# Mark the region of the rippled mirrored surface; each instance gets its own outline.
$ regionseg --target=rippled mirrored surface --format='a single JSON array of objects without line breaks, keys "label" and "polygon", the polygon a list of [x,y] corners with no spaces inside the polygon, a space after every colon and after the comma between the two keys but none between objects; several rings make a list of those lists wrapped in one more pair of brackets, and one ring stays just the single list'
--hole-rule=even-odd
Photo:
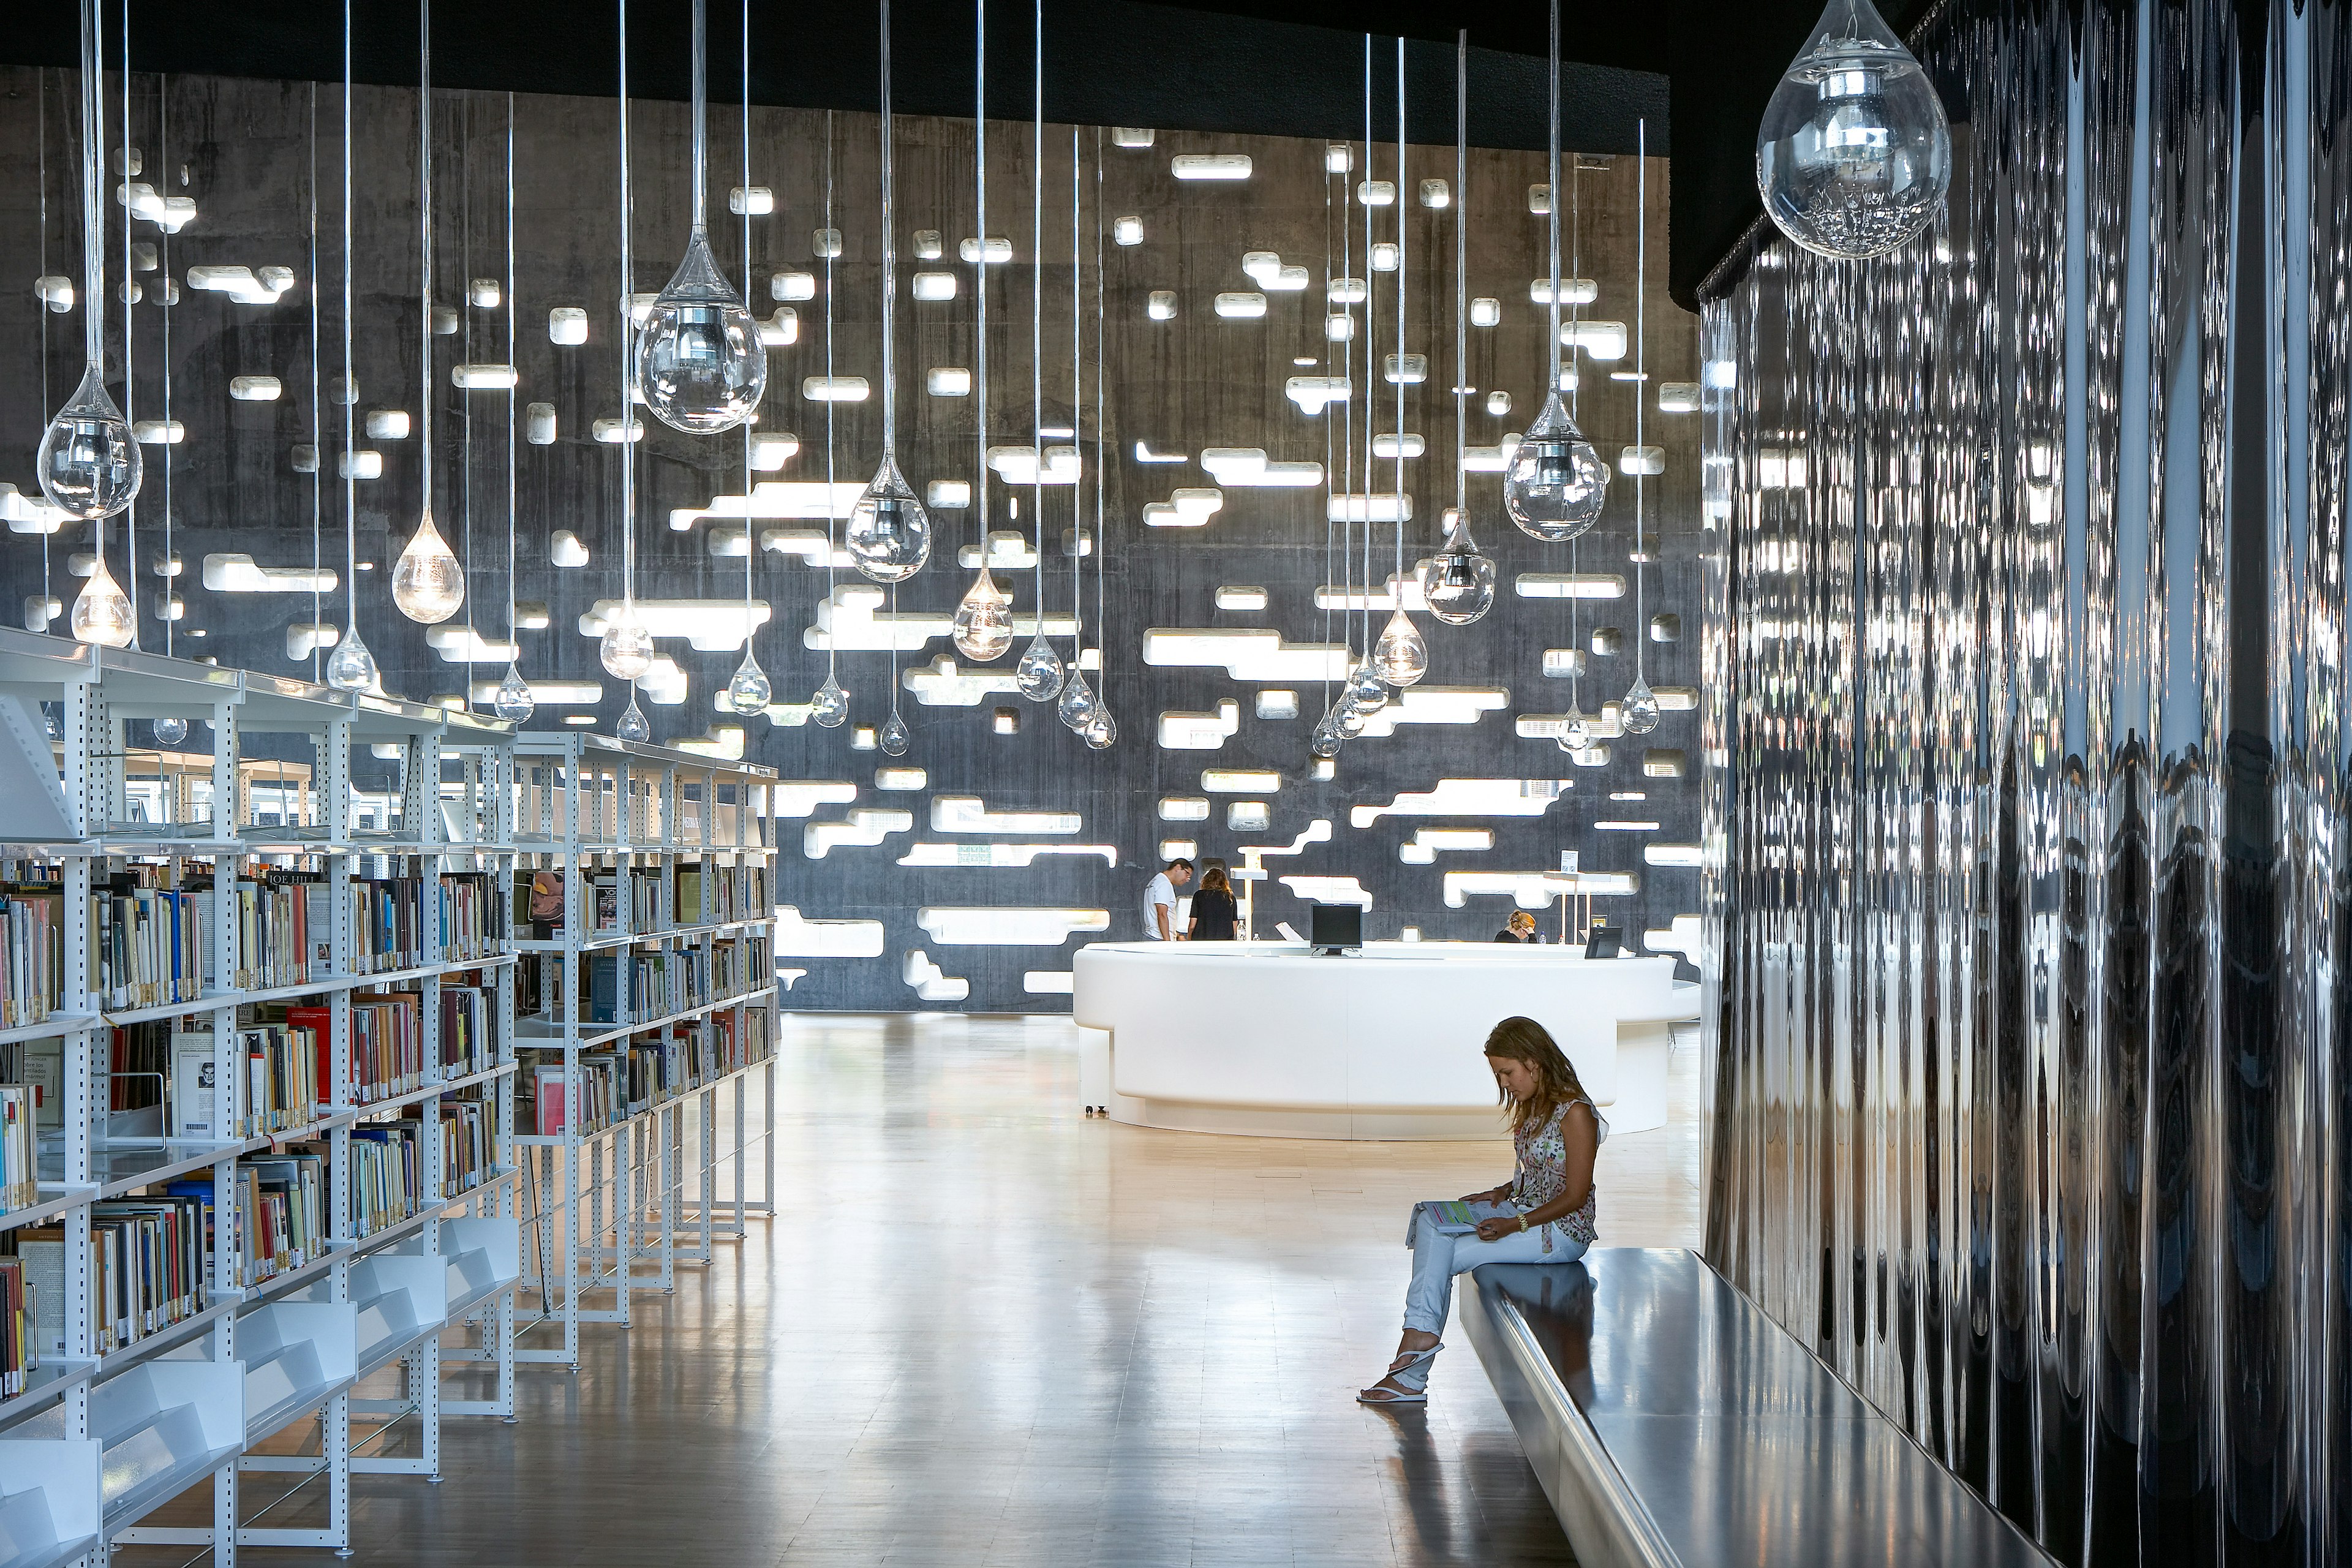
[{"label": "rippled mirrored surface", "polygon": [[1776,242],[1721,279],[1706,317],[1709,613],[1704,635],[1709,900],[1709,1256],[1781,1321],[2064,1562],[2101,1564],[2352,1561],[2352,1012],[2336,979],[2352,931],[2343,834],[2347,395],[2352,393],[2352,23],[2343,4],[2086,3],[2070,7],[1975,5],[1948,9],[1917,48],[1953,119],[1955,166],[1947,213],[1912,248],[1875,263],[1828,263]]}]

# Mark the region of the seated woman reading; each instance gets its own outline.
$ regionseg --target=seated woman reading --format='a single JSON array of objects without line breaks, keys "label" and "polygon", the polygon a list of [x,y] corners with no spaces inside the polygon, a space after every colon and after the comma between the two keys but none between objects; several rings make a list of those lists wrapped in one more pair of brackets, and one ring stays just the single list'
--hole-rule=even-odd
[{"label": "seated woman reading", "polygon": [[1399,1351],[1382,1380],[1358,1394],[1360,1402],[1374,1405],[1425,1404],[1428,1377],[1449,1312],[1454,1275],[1487,1263],[1568,1263],[1579,1260],[1597,1239],[1594,1160],[1608,1130],[1563,1052],[1541,1026],[1526,1017],[1511,1017],[1495,1026],[1483,1048],[1512,1123],[1517,1165],[1512,1180],[1492,1190],[1465,1195],[1463,1203],[1498,1206],[1505,1212],[1480,1220],[1475,1231],[1450,1234],[1429,1208],[1417,1209],[1411,1241],[1413,1262]]}]

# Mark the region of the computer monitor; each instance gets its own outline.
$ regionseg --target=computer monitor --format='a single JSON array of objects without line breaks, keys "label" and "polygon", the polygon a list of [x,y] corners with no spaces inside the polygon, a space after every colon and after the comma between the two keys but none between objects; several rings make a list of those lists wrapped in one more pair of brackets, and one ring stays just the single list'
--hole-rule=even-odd
[{"label": "computer monitor", "polygon": [[1622,932],[1616,928],[1596,923],[1590,930],[1584,955],[1588,960],[1618,958],[1622,952]]},{"label": "computer monitor", "polygon": [[1310,922],[1310,946],[1326,952],[1338,952],[1347,949],[1359,948],[1362,945],[1362,910],[1355,904],[1331,904],[1318,903],[1312,906]]}]

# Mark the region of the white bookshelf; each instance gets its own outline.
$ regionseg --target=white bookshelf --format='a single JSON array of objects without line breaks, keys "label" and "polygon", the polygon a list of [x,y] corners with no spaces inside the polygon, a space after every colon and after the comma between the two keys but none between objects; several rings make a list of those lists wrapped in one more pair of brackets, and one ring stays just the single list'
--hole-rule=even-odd
[{"label": "white bookshelf", "polygon": [[[529,1329],[561,1328],[562,1344],[522,1348],[518,1359],[577,1367],[582,1324],[629,1324],[633,1289],[671,1289],[679,1266],[709,1263],[717,1241],[741,1237],[747,1215],[773,1214],[774,849],[766,837],[773,771],[687,752],[574,732],[523,735],[516,743],[518,879],[546,870],[562,876],[563,912],[554,930],[531,935],[518,918],[513,946],[563,976],[544,1009],[518,1014],[518,1053],[562,1073],[562,1127],[520,1135],[534,1196],[523,1265],[526,1291],[541,1303]],[[644,1104],[593,1129],[583,1125],[583,1061],[683,1032],[700,1043],[706,1071],[683,1076]],[[708,994],[631,1008],[630,961],[659,955],[680,970],[698,961],[711,978]],[[615,971],[611,1019],[583,1017],[580,975],[600,960]],[[584,889],[608,879],[614,888],[614,920],[603,926]],[[698,868],[697,908],[677,908],[680,868]],[[755,1079],[765,1107],[756,1133],[746,1127]],[[741,1060],[731,1066],[719,1053],[724,1018]],[[634,890],[643,875],[652,907],[637,910]],[[756,1197],[751,1192],[754,1149],[761,1174]],[[731,949],[732,984],[718,981]],[[732,1137],[722,1149],[721,1128],[731,1110]],[[518,1092],[536,1099],[529,1072]]]},{"label": "white bookshelf", "polygon": [[[445,1415],[513,1415],[513,1293],[520,1271],[513,1132],[514,954],[496,934],[478,956],[443,951],[439,929],[447,872],[482,871],[494,910],[513,867],[511,728],[483,717],[126,650],[102,649],[0,628],[0,860],[58,872],[65,972],[59,1006],[47,1018],[0,1032],[0,1043],[57,1041],[62,1116],[42,1137],[37,1202],[0,1213],[0,1233],[63,1227],[65,1351],[34,1368],[25,1392],[0,1403],[0,1568],[77,1560],[98,1542],[208,1542],[224,1566],[242,1545],[349,1548],[351,1474],[382,1468],[434,1475]],[[202,1300],[181,1320],[107,1349],[89,1309],[92,1206],[173,1183],[209,1180],[215,1223]],[[90,970],[90,896],[95,878],[137,863],[171,888],[206,875],[210,984],[196,999],[110,1009]],[[173,1121],[110,1110],[112,1027],[173,1019],[211,1028],[222,1137],[173,1141]],[[244,1081],[236,1043],[240,1010],[271,1001],[325,1008],[331,1093],[306,1122],[262,1136],[236,1136]],[[237,875],[268,866],[322,872],[328,888],[325,973],[285,985],[238,988]],[[237,1219],[237,1162],[293,1143],[324,1144],[324,1243],[267,1278],[252,1278],[254,1237]],[[415,1086],[360,1103],[352,1058],[352,1001],[390,987],[418,994],[423,1071]],[[413,1215],[362,1234],[352,1216],[353,1133],[391,1115],[416,1121],[420,1189]],[[371,972],[360,965],[358,877],[388,869],[420,879],[415,963]],[[210,727],[211,778],[190,780],[185,754],[160,768],[169,822],[132,821],[135,723],[172,716]],[[394,1362],[405,1369],[403,1406],[417,1415],[423,1458],[353,1460],[354,1384]],[[240,1469],[314,1470],[330,1489],[326,1529],[237,1527]],[[442,1064],[441,990],[453,977],[478,971],[489,997],[487,1041],[454,1068]],[[450,1095],[480,1101],[489,1156],[477,1186],[451,1192],[438,1125]],[[352,758],[370,753],[395,758],[401,780],[395,821],[354,825]],[[442,1401],[443,1332],[458,1322],[470,1328],[463,1357],[496,1366],[494,1398]],[[262,734],[308,738],[313,762],[272,784],[244,749]],[[209,1479],[214,1523],[204,1528],[142,1525],[155,1508]],[[318,1416],[321,1453],[295,1459],[250,1451],[280,1429]],[[64,735],[55,752],[40,731],[39,702],[58,706]]]}]

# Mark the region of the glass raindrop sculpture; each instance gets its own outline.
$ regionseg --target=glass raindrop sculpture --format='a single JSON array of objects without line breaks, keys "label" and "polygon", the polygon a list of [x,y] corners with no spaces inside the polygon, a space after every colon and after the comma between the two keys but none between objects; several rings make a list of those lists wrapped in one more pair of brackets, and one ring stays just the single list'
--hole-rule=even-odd
[{"label": "glass raindrop sculpture", "polygon": [[647,407],[667,426],[691,436],[717,434],[740,426],[755,410],[764,392],[769,371],[768,355],[756,319],[715,264],[703,227],[696,226],[677,268],[655,300],[635,340],[633,376]]},{"label": "glass raindrop sculpture", "polygon": [[1402,605],[1392,615],[1374,647],[1373,664],[1381,679],[1389,686],[1401,689],[1419,682],[1428,671],[1428,650],[1426,643]]},{"label": "glass raindrop sculpture", "polygon": [[391,579],[394,605],[410,620],[429,625],[446,621],[463,604],[466,592],[465,575],[459,561],[438,532],[428,507],[422,514],[418,527],[397,561]]},{"label": "glass raindrop sculpture", "polygon": [[1766,210],[1780,231],[1806,250],[1838,259],[1884,256],[1915,238],[1940,210],[1948,183],[1952,153],[1949,127],[1937,90],[1868,0],[1830,0],[1803,53],[1788,68],[1767,106],[1757,140],[1756,179]]},{"label": "glass raindrop sculpture", "polygon": [[1335,757],[1341,749],[1344,738],[1340,732],[1337,710],[1328,711],[1314,731],[1310,742],[1310,752],[1315,757],[1327,759]]},{"label": "glass raindrop sculpture", "polygon": [[830,729],[840,727],[847,717],[849,706],[848,695],[830,672],[827,681],[813,694],[810,702],[810,717],[821,727]]},{"label": "glass raindrop sculpture", "polygon": [[323,672],[326,684],[335,689],[348,692],[366,690],[374,687],[378,678],[377,665],[354,626],[346,630],[327,659]]},{"label": "glass raindrop sculpture", "polygon": [[1333,709],[1332,721],[1337,733],[1343,740],[1351,740],[1360,736],[1365,726],[1365,713],[1351,700],[1344,700]]},{"label": "glass raindrop sculpture", "polygon": [[77,641],[120,648],[131,646],[136,630],[130,599],[112,577],[102,556],[76,598],[70,611],[69,627]]},{"label": "glass raindrop sculpture", "polygon": [[1658,700],[1644,679],[1638,678],[1622,700],[1620,725],[1627,733],[1644,734],[1655,730],[1660,721],[1661,711]]},{"label": "glass raindrop sculpture", "polygon": [[733,711],[740,715],[750,715],[765,711],[772,695],[772,682],[758,663],[747,640],[744,656],[727,689],[727,702]]},{"label": "glass raindrop sculpture", "polygon": [[1116,721],[1107,706],[1097,703],[1096,710],[1080,732],[1085,742],[1091,750],[1101,751],[1109,748],[1117,740],[1118,732]]},{"label": "glass raindrop sculpture", "polygon": [[604,669],[614,678],[633,682],[643,676],[651,666],[654,652],[652,637],[636,615],[633,605],[624,604],[607,621],[599,642],[599,658]]},{"label": "glass raindrop sculpture", "polygon": [[1580,710],[1580,704],[1575,704],[1567,717],[1559,733],[1558,745],[1562,752],[1571,753],[1580,752],[1588,749],[1591,742],[1591,721]]},{"label": "glass raindrop sculpture", "polygon": [[853,506],[845,529],[845,543],[860,573],[873,582],[898,583],[922,570],[931,551],[931,525],[928,514],[899,471],[893,457],[886,457],[873,479]]},{"label": "glass raindrop sculpture", "polygon": [[908,749],[911,738],[909,730],[901,716],[894,710],[878,735],[878,743],[885,752],[893,756],[903,755]]},{"label": "glass raindrop sculpture", "polygon": [[1035,702],[1052,700],[1061,691],[1065,674],[1063,663],[1041,630],[1033,639],[1016,664],[1015,673],[1019,692],[1024,699]]},{"label": "glass raindrop sculpture", "polygon": [[536,700],[530,684],[520,676],[518,663],[510,661],[509,668],[493,696],[493,710],[499,718],[518,723],[527,721],[535,710]]},{"label": "glass raindrop sculpture", "polygon": [[1520,440],[1506,470],[1504,491],[1506,510],[1516,525],[1533,537],[1549,542],[1563,542],[1581,535],[1600,519],[1609,479],[1609,469],[1577,427],[1556,389],[1549,395],[1538,416]]},{"label": "glass raindrop sculpture", "polygon": [[115,514],[129,505],[140,490],[143,461],[128,423],[107,393],[100,368],[90,365],[73,395],[45,429],[37,449],[37,470],[41,489],[49,501],[76,520],[87,521]]},{"label": "glass raindrop sculpture", "polygon": [[1389,700],[1387,686],[1373,662],[1368,658],[1358,665],[1348,677],[1347,684],[1350,705],[1360,718],[1382,710]]},{"label": "glass raindrop sculpture", "polygon": [[1424,600],[1433,616],[1445,624],[1463,626],[1481,619],[1493,605],[1497,571],[1493,560],[1478,552],[1465,520],[1457,525],[1443,551],[1419,563],[1419,576]]},{"label": "glass raindrop sculpture", "polygon": [[615,734],[619,739],[631,742],[646,742],[651,736],[650,725],[637,700],[635,693],[633,689],[631,700],[615,727]]},{"label": "glass raindrop sculpture", "polygon": [[189,726],[186,720],[177,717],[166,717],[153,721],[152,729],[155,744],[163,747],[176,747],[186,739]]},{"label": "glass raindrop sculpture", "polygon": [[1002,656],[1010,647],[1013,635],[1008,598],[997,586],[984,563],[955,611],[951,636],[956,648],[967,658],[982,663]]},{"label": "glass raindrop sculpture", "polygon": [[1075,732],[1081,733],[1098,710],[1098,704],[1082,669],[1072,671],[1059,696],[1057,716],[1062,723]]}]

